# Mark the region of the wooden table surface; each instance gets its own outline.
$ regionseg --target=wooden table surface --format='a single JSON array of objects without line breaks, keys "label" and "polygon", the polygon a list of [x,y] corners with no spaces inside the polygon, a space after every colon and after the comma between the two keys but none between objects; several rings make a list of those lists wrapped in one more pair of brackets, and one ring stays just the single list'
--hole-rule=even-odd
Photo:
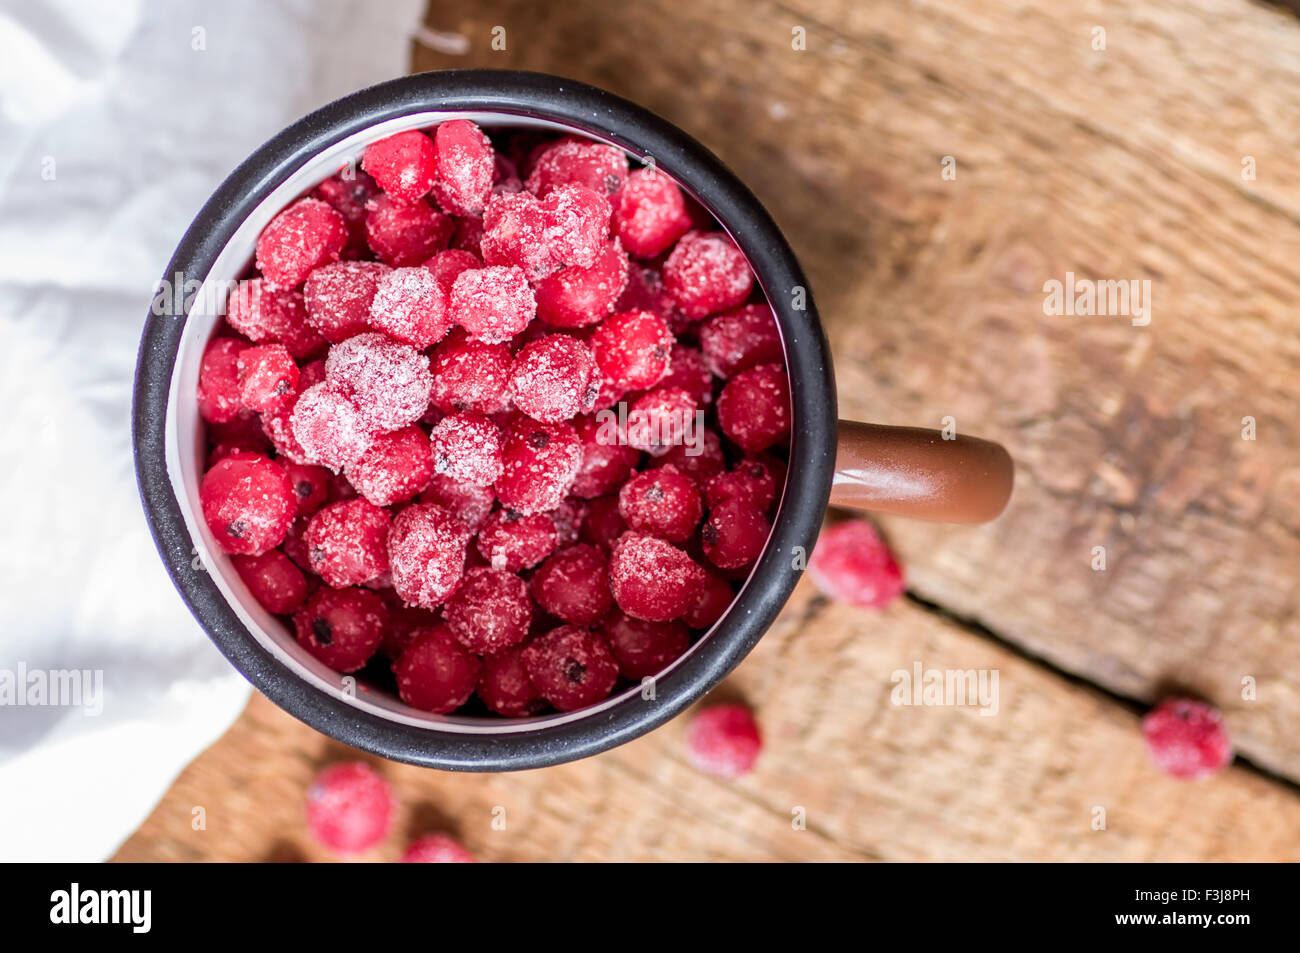
[{"label": "wooden table surface", "polygon": [[[1287,11],[1240,0],[1061,4],[1052,0],[772,3],[674,0],[452,3],[434,0],[413,51],[413,70],[474,66],[547,70],[605,87],[655,110],[704,142],[748,182],[782,226],[805,266],[835,352],[841,415],[887,423],[957,427],[1005,442],[1020,466],[1012,507],[997,523],[976,529],[881,521],[908,572],[910,597],[877,614],[828,603],[805,581],[773,630],[719,691],[755,706],[768,741],[757,771],[733,784],[702,777],[683,758],[683,718],[625,747],[577,764],[511,775],[465,776],[380,763],[404,801],[398,831],[366,859],[393,859],[407,835],[449,829],[484,860],[871,859],[1219,860],[1300,858],[1300,258],[1300,23]],[[321,764],[355,755],[256,697],[228,734],[186,769],[118,860],[329,859],[305,837],[302,792]],[[1147,761],[1138,729],[1142,709],[1173,689],[1199,694],[1223,708],[1240,753],[1237,764],[1209,782],[1164,779]],[[890,672],[926,666],[999,671],[1000,711],[891,705]],[[1151,280],[1151,321],[1043,314],[1043,283],[1069,273],[1091,280]],[[506,51],[492,50],[493,27],[505,27]],[[196,806],[206,809],[206,830],[191,827]]]}]

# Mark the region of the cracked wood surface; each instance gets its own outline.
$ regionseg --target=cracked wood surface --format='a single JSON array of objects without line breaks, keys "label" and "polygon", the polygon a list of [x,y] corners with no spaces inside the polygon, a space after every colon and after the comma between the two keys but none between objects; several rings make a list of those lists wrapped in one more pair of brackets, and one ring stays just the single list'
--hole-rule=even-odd
[{"label": "cracked wood surface", "polygon": [[[823,604],[806,589],[725,687],[756,705],[770,744],[756,774],[732,786],[699,777],[682,760],[683,720],[589,762],[511,776],[442,775],[390,764],[383,768],[409,801],[402,832],[451,827],[484,859],[1232,859],[1300,857],[1300,801],[1293,786],[1238,766],[1212,782],[1188,786],[1157,777],[1142,753],[1135,710],[1031,659],[1143,704],[1178,686],[1222,706],[1241,752],[1270,772],[1300,780],[1300,627],[1295,580],[1300,564],[1299,281],[1300,183],[1292,166],[1300,134],[1300,24],[1284,12],[1235,0],[1150,4],[1093,3],[1078,15],[1048,1],[785,4],[674,2],[455,5],[434,0],[427,25],[469,38],[466,56],[414,46],[414,69],[480,66],[548,70],[612,89],[681,125],[731,164],[773,213],[803,261],[835,352],[841,416],[931,427],[952,415],[959,429],[1005,442],[1020,466],[1012,507],[991,527],[957,528],[883,520],[918,596],[992,630],[1006,646],[906,601],[879,615]],[[301,830],[301,796],[314,769],[346,751],[256,697],[230,734],[193,763],[119,855],[122,859],[318,858]],[[931,668],[998,668],[1001,712],[890,706],[890,673],[919,661]],[[1152,323],[1135,328],[1126,317],[1044,316],[1042,284],[1069,271],[1087,280],[1151,279]],[[207,807],[208,831],[190,830],[192,806]],[[492,27],[506,26],[507,51],[489,49]],[[506,807],[507,831],[490,829],[492,807]],[[807,831],[791,830],[791,810],[806,807]],[[806,28],[807,50],[791,50],[793,27]],[[1245,416],[1256,419],[1257,440],[1240,439]],[[1095,807],[1107,810],[1107,831],[1091,830]],[[1106,547],[1106,570],[1092,570],[1095,546]],[[940,176],[945,155],[956,159],[955,181]],[[1106,28],[1106,50],[1093,50],[1093,27]],[[1242,699],[1245,677],[1256,680],[1258,699]],[[396,835],[376,857],[400,853]],[[1258,177],[1241,177],[1247,155]]]}]

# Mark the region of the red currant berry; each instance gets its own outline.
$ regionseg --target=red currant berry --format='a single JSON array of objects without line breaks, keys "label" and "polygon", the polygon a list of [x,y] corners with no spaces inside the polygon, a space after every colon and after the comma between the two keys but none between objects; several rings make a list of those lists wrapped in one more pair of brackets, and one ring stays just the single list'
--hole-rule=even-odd
[{"label": "red currant berry", "polygon": [[297,462],[316,462],[337,471],[357,460],[369,448],[375,431],[348,395],[331,382],[324,382],[308,388],[299,396],[289,417],[290,434],[301,452],[301,457],[287,441],[282,418],[269,416],[265,420],[268,434],[282,452],[294,451],[289,457]]},{"label": "red currant berry", "polygon": [[493,344],[469,339],[463,330],[457,329],[441,342],[434,352],[431,363],[433,379],[431,398],[433,405],[444,413],[467,411],[483,414],[495,413],[504,409],[508,399],[512,357],[507,344]]},{"label": "red currant berry", "polygon": [[386,193],[399,200],[414,201],[425,195],[434,184],[437,168],[437,155],[433,141],[419,130],[407,130],[370,144],[363,153],[362,167]]},{"label": "red currant berry", "polygon": [[241,578],[254,597],[268,612],[281,615],[293,613],[308,596],[308,585],[305,577],[296,565],[280,549],[274,549],[257,556],[241,555],[233,557],[232,561]]},{"label": "red currant berry", "polygon": [[359,853],[379,843],[387,834],[395,805],[395,801],[390,788],[373,770],[362,762],[331,765],[319,774],[307,792],[307,820],[313,837],[325,847],[341,854]]},{"label": "red currant berry", "polygon": [[1207,778],[1217,773],[1233,760],[1234,752],[1221,712],[1205,703],[1185,698],[1173,698],[1163,702],[1143,717],[1142,730],[1149,754],[1160,769],[1170,776],[1193,780]]},{"label": "red currant berry", "polygon": [[455,278],[451,291],[451,312],[472,339],[495,343],[506,341],[524,329],[534,317],[536,309],[534,294],[522,269],[517,267],[491,266],[478,269],[467,269]]},{"label": "red currant berry", "polygon": [[475,858],[468,850],[448,835],[442,834],[432,834],[422,836],[411,843],[401,857],[401,863],[476,863]]},{"label": "red currant berry", "polygon": [[554,553],[537,570],[531,582],[533,596],[546,612],[568,623],[580,625],[594,625],[608,613],[613,604],[608,581],[608,560],[599,548],[591,545],[579,543]]},{"label": "red currant berry", "polygon": [[884,606],[902,594],[905,588],[903,573],[891,552],[870,523],[861,518],[841,522],[822,530],[808,565],[809,573],[818,588],[831,599],[866,608],[874,608]]},{"label": "red currant berry", "polygon": [[432,274],[449,296],[451,288],[459,274],[467,270],[483,268],[484,264],[477,254],[472,252],[453,248],[437,253],[421,266]]},{"label": "red currant berry", "polygon": [[496,493],[503,506],[525,514],[539,513],[555,508],[568,493],[583,459],[582,445],[573,427],[567,423],[546,424],[520,416],[506,428],[502,453],[503,473],[496,483]]},{"label": "red currant berry", "polygon": [[481,662],[461,646],[447,626],[440,625],[419,632],[393,666],[401,699],[412,707],[437,714],[447,714],[462,706],[474,691],[480,677]]},{"label": "red currant berry", "polygon": [[291,289],[302,283],[313,269],[338,259],[349,238],[346,223],[338,212],[320,200],[305,197],[280,212],[263,230],[256,243],[257,266],[264,276],[266,285],[277,290]]},{"label": "red currant berry", "polygon": [[351,398],[365,423],[374,431],[393,431],[418,421],[428,409],[432,378],[428,357],[409,345],[400,344],[379,332],[358,335],[332,347],[325,362],[327,382]]},{"label": "red currant berry", "polygon": [[395,591],[408,604],[434,609],[448,598],[462,578],[466,551],[471,535],[465,523],[446,509],[435,504],[420,503],[408,506],[394,519],[388,542],[390,567]]},{"label": "red currant berry", "polygon": [[753,275],[746,258],[724,233],[691,231],[683,236],[665,261],[663,271],[664,286],[684,315],[691,319],[697,319],[743,304],[753,286]]},{"label": "red currant berry", "polygon": [[707,629],[725,614],[734,600],[734,594],[730,585],[725,579],[710,573],[707,582],[696,601],[682,616],[683,621],[693,629]]},{"label": "red currant berry", "polygon": [[658,386],[664,388],[676,388],[686,391],[698,407],[706,407],[713,402],[713,375],[705,364],[703,356],[699,350],[679,343],[674,344],[671,351],[669,372],[658,382]]},{"label": "red currant berry", "polygon": [[784,440],[789,434],[791,422],[790,397],[786,372],[781,365],[772,364],[759,366],[742,372],[728,381],[718,400],[718,422],[724,434],[748,453],[757,453]]},{"label": "red currant berry", "polygon": [[353,256],[366,250],[365,231],[364,225],[367,214],[367,203],[379,193],[380,189],[371,177],[362,171],[349,168],[337,175],[320,183],[311,196],[327,203],[342,215],[348,227],[349,237],[347,249]]},{"label": "red currant berry", "polygon": [[616,193],[628,176],[627,155],[616,146],[575,138],[566,138],[545,146],[535,159],[526,184],[530,192],[543,198],[557,186],[576,184],[608,197]]},{"label": "red currant berry", "polygon": [[644,389],[655,385],[668,371],[673,337],[664,321],[656,315],[645,311],[615,313],[595,328],[590,341],[592,350],[603,377],[621,390]]},{"label": "red currant berry", "polygon": [[365,226],[368,244],[381,261],[393,267],[403,267],[421,264],[437,252],[447,247],[455,228],[452,220],[436,211],[423,199],[412,201],[403,201],[383,194],[372,201]]},{"label": "red currant berry", "polygon": [[672,447],[658,459],[664,463],[670,463],[696,482],[698,486],[704,485],[712,476],[724,471],[726,463],[722,448],[721,439],[714,430],[706,428],[695,428],[681,444]]},{"label": "red currant berry", "polygon": [[539,281],[565,265],[552,252],[548,235],[548,224],[541,202],[530,193],[495,193],[487,204],[483,217],[482,258],[488,266],[512,266],[521,268],[529,281]]},{"label": "red currant berry", "polygon": [[610,203],[604,195],[579,185],[568,184],[554,187],[541,202],[545,231],[553,256],[564,266],[592,267],[609,243]]},{"label": "red currant berry", "polygon": [[611,590],[618,606],[629,615],[648,621],[668,621],[679,617],[693,605],[707,581],[707,573],[682,550],[663,540],[650,536],[627,532],[615,543],[611,552],[610,568]]},{"label": "red currant berry", "polygon": [[423,267],[395,268],[380,278],[370,309],[369,324],[398,341],[422,350],[431,346],[445,336],[452,324],[447,291],[432,272]]},{"label": "red currant berry", "polygon": [[776,486],[774,477],[768,466],[759,460],[741,460],[736,463],[730,471],[712,477],[703,485],[708,508],[713,508],[730,499],[738,499],[763,512],[767,511],[775,499]]},{"label": "red currant berry", "polygon": [[669,248],[689,230],[692,224],[680,188],[668,177],[652,168],[633,170],[620,191],[613,198],[613,230],[631,254],[643,258],[654,258]]},{"label": "red currant berry", "polygon": [[303,291],[307,320],[329,343],[337,343],[371,329],[369,324],[372,305],[380,282],[391,270],[380,262],[360,261],[342,261],[316,269],[307,279]]},{"label": "red currant berry", "polygon": [[508,717],[526,717],[538,714],[546,708],[546,702],[542,699],[530,679],[522,656],[527,644],[521,644],[484,658],[482,671],[477,689],[478,695],[490,710]]},{"label": "red currant berry", "polygon": [[328,487],[331,474],[328,470],[315,465],[284,462],[284,468],[290,479],[297,503],[297,516],[312,516],[328,499]]},{"label": "red currant berry", "polygon": [[377,506],[388,506],[411,499],[428,486],[434,471],[428,436],[417,426],[412,425],[396,431],[376,436],[366,451],[345,469],[346,478],[365,499]]},{"label": "red currant berry", "polygon": [[576,626],[566,625],[553,630],[537,638],[523,650],[524,662],[531,681],[542,697],[560,711],[576,710],[596,703],[607,697],[617,681],[619,672],[617,663],[604,639],[597,634]]},{"label": "red currant berry", "polygon": [[582,540],[609,551],[628,528],[619,512],[618,499],[616,495],[594,498],[589,502],[586,515],[580,533]]},{"label": "red currant berry", "polygon": [[375,653],[381,644],[389,615],[381,597],[368,589],[354,588],[343,589],[321,588],[311,595],[305,604],[294,613],[294,623],[297,641],[316,659],[337,672],[348,673],[360,669]]},{"label": "red currant berry", "polygon": [[435,472],[460,482],[475,486],[486,486],[494,483],[501,476],[503,467],[500,429],[490,420],[479,414],[463,413],[446,416],[434,427],[430,435],[433,465]]},{"label": "red currant berry", "polygon": [[265,457],[248,454],[238,454],[221,460],[204,475],[200,488],[200,503],[205,520],[219,547],[229,554],[258,555],[277,546],[283,540],[296,513],[296,498],[288,476],[282,467]]},{"label": "red currant berry", "polygon": [[444,476],[434,475],[427,488],[420,495],[420,502],[437,504],[450,512],[473,533],[477,533],[486,521],[495,502],[495,494],[491,486],[476,487],[463,484]]},{"label": "red currant berry", "polygon": [[205,350],[201,361],[197,394],[200,416],[210,423],[224,423],[235,419],[243,409],[238,368],[238,355],[250,346],[246,343],[234,338],[216,338],[210,342]]},{"label": "red currant berry", "polygon": [[771,528],[761,510],[741,500],[730,499],[711,509],[709,516],[701,532],[704,553],[713,564],[724,569],[738,569],[749,565],[757,559],[765,546]]},{"label": "red currant berry", "polygon": [[458,589],[444,605],[443,614],[445,621],[462,645],[474,654],[491,654],[519,643],[527,637],[532,619],[531,601],[525,581],[513,573],[488,567],[478,567],[467,570]]},{"label": "red currant berry", "polygon": [[558,546],[558,532],[552,518],[546,513],[523,515],[508,509],[501,509],[490,515],[477,536],[477,549],[492,568],[512,572],[532,567],[547,557]]},{"label": "red currant berry", "polygon": [[688,757],[696,768],[708,774],[725,779],[734,779],[750,771],[758,758],[762,745],[760,732],[751,712],[743,705],[729,704],[710,707],[697,714],[687,730]]},{"label": "red currant berry", "polygon": [[361,584],[388,571],[387,539],[391,526],[391,519],[386,511],[361,498],[329,504],[312,517],[304,537],[312,570],[333,588],[340,588]]},{"label": "red currant berry", "polygon": [[653,622],[637,619],[619,612],[604,623],[602,630],[619,665],[621,676],[636,681],[656,675],[689,648],[690,640],[686,626],[679,621]]},{"label": "red currant berry", "polygon": [[549,334],[525,344],[515,356],[511,372],[512,390],[515,406],[533,419],[546,423],[556,423],[566,420],[591,407],[598,389],[595,361],[588,346],[576,338],[565,334]]},{"label": "red currant berry", "polygon": [[684,542],[693,534],[703,515],[703,509],[700,494],[693,481],[670,464],[641,473],[629,480],[621,489],[619,495],[619,512],[631,529],[677,543]]},{"label": "red currant berry", "polygon": [[597,323],[611,312],[627,281],[629,259],[617,240],[610,243],[589,267],[572,266],[562,269],[540,280],[536,285],[537,317],[554,327],[571,328],[585,327]]},{"label": "red currant berry", "polygon": [[486,135],[472,121],[460,119],[441,123],[434,133],[437,179],[434,189],[434,195],[440,206],[450,214],[459,216],[480,217],[490,196],[495,168],[495,159],[492,146]]},{"label": "red currant berry", "polygon": [[638,451],[624,443],[618,432],[617,420],[611,416],[604,420],[599,417],[583,416],[574,421],[575,429],[582,444],[583,458],[571,489],[573,495],[586,499],[602,496],[615,490],[626,481],[639,459]]},{"label": "red currant berry", "polygon": [[634,400],[627,418],[627,441],[631,446],[657,455],[684,442],[688,434],[703,432],[703,424],[697,418],[697,406],[691,394],[684,389],[660,386]]},{"label": "red currant berry", "polygon": [[723,378],[730,378],[742,371],[764,364],[778,364],[784,362],[784,348],[771,307],[765,303],[742,307],[716,315],[701,324],[698,333],[701,351],[706,365],[713,374]]},{"label": "red currant berry", "polygon": [[294,404],[299,377],[299,369],[286,348],[280,344],[269,344],[249,348],[240,352],[237,359],[240,384],[240,394],[243,405],[253,410],[261,412],[282,410]]}]

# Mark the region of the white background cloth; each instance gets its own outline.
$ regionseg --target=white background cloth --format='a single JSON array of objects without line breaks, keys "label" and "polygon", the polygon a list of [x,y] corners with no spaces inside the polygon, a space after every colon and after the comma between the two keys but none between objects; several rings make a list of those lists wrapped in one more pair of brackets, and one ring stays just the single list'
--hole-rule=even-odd
[{"label": "white background cloth", "polygon": [[405,72],[421,0],[391,2],[251,0],[236,2],[0,0],[0,526],[0,671],[86,669],[103,671],[102,714],[90,715],[77,708],[0,705],[0,860],[101,860],[137,827],[181,768],[226,729],[245,704],[249,688],[208,641],[173,589],[148,536],[135,485],[130,438],[131,385],[139,333],[157,281],[187,225],[214,188],[247,154],[293,119],[347,92]]}]

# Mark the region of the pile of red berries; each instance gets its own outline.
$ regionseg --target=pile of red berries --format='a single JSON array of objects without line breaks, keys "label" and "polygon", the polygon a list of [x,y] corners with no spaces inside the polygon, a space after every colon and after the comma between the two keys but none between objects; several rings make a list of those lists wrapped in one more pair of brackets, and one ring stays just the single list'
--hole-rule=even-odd
[{"label": "pile of red berries", "polygon": [[337,672],[391,673],[402,700],[428,712],[451,713],[478,697],[487,710],[510,717],[586,707],[670,664],[724,613],[765,546],[785,476],[791,413],[781,337],[742,252],[670,179],[650,168],[631,170],[621,149],[585,140],[508,132],[495,144],[472,122],[454,119],[428,131],[406,131],[369,145],[358,170],[329,179],[274,217],[257,241],[256,272],[230,298],[225,321],[203,356],[197,396],[210,444],[200,503],[210,530],[261,605],[290,618],[299,644]]}]

